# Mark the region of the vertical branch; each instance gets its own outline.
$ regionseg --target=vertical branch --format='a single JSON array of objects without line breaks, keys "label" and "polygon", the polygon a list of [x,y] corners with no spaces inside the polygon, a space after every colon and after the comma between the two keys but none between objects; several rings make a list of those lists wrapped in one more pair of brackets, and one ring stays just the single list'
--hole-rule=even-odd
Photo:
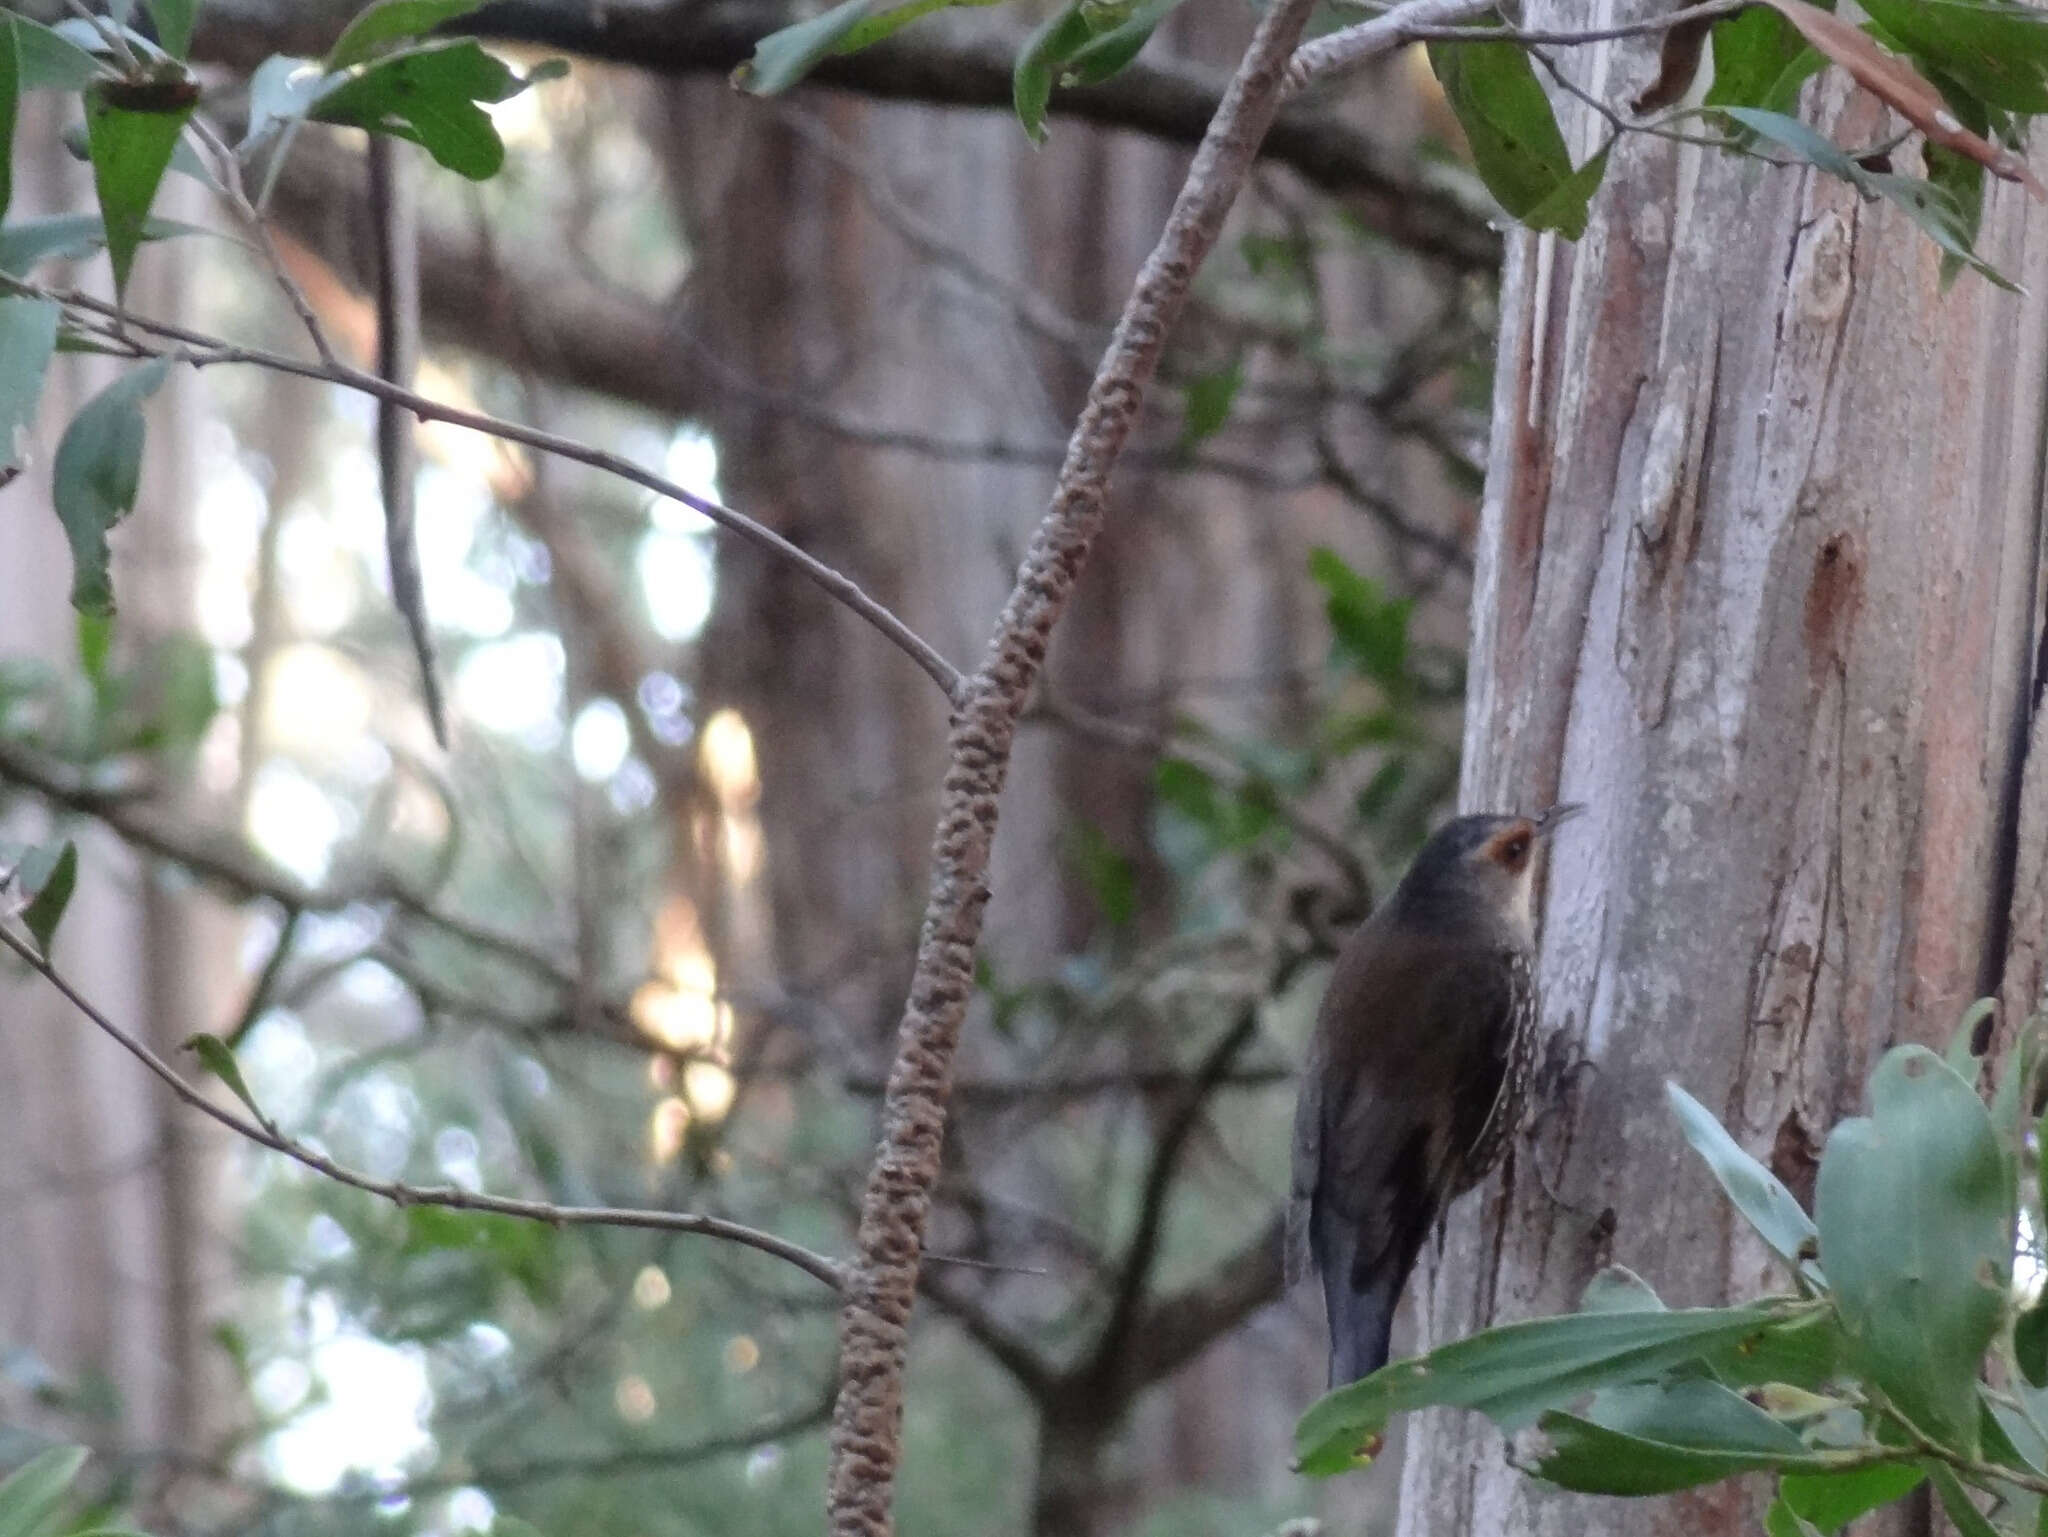
[{"label": "vertical branch", "polygon": [[[388,382],[409,389],[417,365],[419,329],[418,228],[416,191],[398,142],[385,134],[371,134],[368,157],[371,207],[377,245],[377,374]],[[436,672],[432,635],[426,614],[415,531],[415,476],[417,460],[413,420],[403,406],[385,397],[377,407],[378,460],[385,508],[387,554],[393,601],[405,622],[419,666],[423,698],[437,744],[448,747],[445,709]]]},{"label": "vertical branch", "polygon": [[1212,121],[1155,248],[1143,266],[1091,388],[1053,495],[977,672],[958,692],[933,853],[933,875],[916,964],[884,1100],[882,1137],[863,1197],[858,1256],[849,1272],[840,1329],[840,1388],[834,1410],[828,1489],[829,1528],[835,1537],[889,1537],[901,1434],[903,1370],[931,1192],[938,1176],[955,1050],[973,987],[973,961],[988,896],[987,873],[1000,796],[1019,719],[1061,614],[1103,521],[1108,477],[1130,433],[1168,332],[1184,306],[1194,273],[1212,247],[1278,105],[1282,73],[1315,0],[1280,0],[1266,11]]}]

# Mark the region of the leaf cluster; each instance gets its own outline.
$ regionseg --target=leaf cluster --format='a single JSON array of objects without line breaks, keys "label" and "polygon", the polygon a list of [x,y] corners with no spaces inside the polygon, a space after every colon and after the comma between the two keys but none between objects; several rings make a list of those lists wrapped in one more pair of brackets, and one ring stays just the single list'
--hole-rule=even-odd
[{"label": "leaf cluster", "polygon": [[[1709,23],[1677,21],[1667,35],[1659,77],[1633,102],[1633,117],[1596,101],[1610,128],[1602,144],[1576,165],[1536,66],[1564,80],[1556,63],[1532,44],[1490,36],[1498,22],[1472,26],[1470,36],[1430,41],[1429,60],[1484,185],[1507,217],[1573,239],[1582,234],[1617,140],[1631,130],[1672,136],[1685,119],[1707,116],[1722,132],[1703,141],[1737,154],[1814,166],[1902,209],[1942,250],[1944,281],[1966,265],[2010,287],[1975,251],[1986,173],[2023,183],[2038,197],[2044,192],[2015,148],[2029,120],[2048,108],[2048,16],[2016,0],[1875,0],[1861,26],[1832,15],[1832,0],[1758,0],[1754,7]],[[1101,84],[1129,66],[1180,0],[1070,0],[1033,31],[1019,49],[1013,73],[1013,103],[1020,126],[1040,143],[1055,88]],[[734,81],[759,95],[788,90],[830,57],[855,52],[936,11],[995,0],[915,0],[878,10],[878,0],[844,0],[843,4],[766,36]],[[1924,141],[1924,174],[1893,173],[1889,158],[1898,141],[1850,153],[1797,120],[1799,88],[1832,63],[1895,110]],[[1711,44],[1713,78],[1701,108],[1670,108],[1687,94]]]},{"label": "leaf cluster", "polygon": [[[494,176],[504,164],[505,147],[486,108],[563,69],[551,62],[522,75],[469,39],[427,36],[434,29],[476,8],[481,0],[382,0],[358,14],[322,60],[273,57],[258,67],[249,83],[248,132],[231,148],[198,133],[207,91],[187,60],[200,0],[147,0],[147,28],[126,17],[77,17],[49,27],[11,11],[0,13],[0,485],[19,471],[52,356],[63,349],[135,356],[118,326],[92,331],[66,320],[59,302],[29,284],[39,264],[107,251],[117,296],[125,294],[141,246],[194,229],[150,216],[160,185],[172,168],[203,178],[257,218],[298,131],[306,121],[353,127],[418,143],[442,165],[474,180]],[[82,614],[104,616],[114,610],[107,535],[136,505],[145,439],[144,404],[160,387],[172,360],[153,356],[111,383],[77,413],[58,444],[52,498],[73,553],[72,601]],[[23,94],[40,90],[74,93],[83,103],[83,154],[91,167],[99,212],[7,222],[14,129]],[[241,188],[260,175],[265,192],[251,205]],[[216,152],[211,167],[200,148]]]}]

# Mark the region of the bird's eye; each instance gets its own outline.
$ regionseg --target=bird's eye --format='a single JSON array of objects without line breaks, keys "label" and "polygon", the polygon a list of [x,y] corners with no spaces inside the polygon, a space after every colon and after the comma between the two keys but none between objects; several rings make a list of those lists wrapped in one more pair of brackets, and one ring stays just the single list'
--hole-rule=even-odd
[{"label": "bird's eye", "polygon": [[1511,864],[1519,863],[1528,853],[1532,841],[1527,833],[1519,833],[1506,840],[1501,846],[1501,853],[1505,861]]}]

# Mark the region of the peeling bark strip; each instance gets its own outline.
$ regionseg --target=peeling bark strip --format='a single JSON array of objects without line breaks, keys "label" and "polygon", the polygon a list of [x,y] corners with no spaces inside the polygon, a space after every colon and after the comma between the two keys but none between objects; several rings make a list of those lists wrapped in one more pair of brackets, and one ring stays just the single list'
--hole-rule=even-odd
[{"label": "peeling bark strip", "polygon": [[1053,496],[990,641],[986,663],[959,692],[933,855],[933,879],[914,974],[883,1106],[883,1133],[863,1198],[858,1257],[849,1272],[840,1335],[840,1386],[833,1419],[827,1505],[833,1537],[886,1537],[891,1532],[893,1483],[900,1452],[903,1374],[921,1250],[939,1164],[955,1050],[973,986],[973,958],[988,897],[986,878],[1002,789],[1018,721],[1058,621],[1103,520],[1108,477],[1133,425],[1168,332],[1184,306],[1194,273],[1213,245],[1279,103],[1282,73],[1315,0],[1285,0],[1266,11],[1199,149],[1158,242],[1141,271],[1090,391]]}]

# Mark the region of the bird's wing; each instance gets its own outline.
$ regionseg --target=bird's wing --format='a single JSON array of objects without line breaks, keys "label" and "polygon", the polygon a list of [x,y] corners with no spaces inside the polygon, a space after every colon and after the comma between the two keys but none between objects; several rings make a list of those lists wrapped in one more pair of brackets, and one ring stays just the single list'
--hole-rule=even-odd
[{"label": "bird's wing", "polygon": [[[1295,1147],[1297,1192],[1306,1184],[1310,1205],[1325,1203],[1366,1232],[1365,1257],[1391,1251],[1461,1188],[1460,1171],[1498,1109],[1507,1075],[1516,987],[1507,955],[1438,945],[1406,933],[1362,949],[1349,977],[1335,975],[1310,1062],[1313,1086],[1304,1090],[1302,1112],[1315,1095],[1315,1126],[1309,1135],[1298,1115]],[[1313,1162],[1308,1180],[1301,1177],[1305,1156]]]},{"label": "bird's wing", "polygon": [[1285,1223],[1284,1272],[1286,1284],[1291,1287],[1311,1274],[1310,1224],[1321,1154],[1322,1110],[1322,1068],[1319,1030],[1302,1069],[1293,1131],[1290,1191]]}]

